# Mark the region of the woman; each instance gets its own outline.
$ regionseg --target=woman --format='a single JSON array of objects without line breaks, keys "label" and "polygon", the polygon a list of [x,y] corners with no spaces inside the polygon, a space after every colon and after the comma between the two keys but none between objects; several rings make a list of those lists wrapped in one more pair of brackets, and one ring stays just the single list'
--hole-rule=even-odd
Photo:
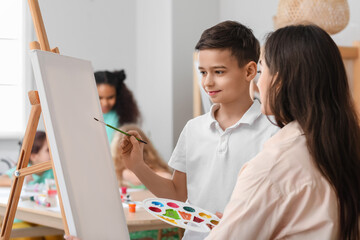
[{"label": "woman", "polygon": [[244,166],[240,172],[230,201],[218,226],[213,229],[208,239],[355,239],[359,239],[360,185],[360,134],[359,123],[351,97],[344,67],[338,48],[329,35],[318,26],[288,26],[277,30],[268,37],[263,55],[260,60],[261,73],[258,85],[262,104],[262,112],[267,115],[274,115],[277,125],[282,129],[265,144],[262,152]]}]

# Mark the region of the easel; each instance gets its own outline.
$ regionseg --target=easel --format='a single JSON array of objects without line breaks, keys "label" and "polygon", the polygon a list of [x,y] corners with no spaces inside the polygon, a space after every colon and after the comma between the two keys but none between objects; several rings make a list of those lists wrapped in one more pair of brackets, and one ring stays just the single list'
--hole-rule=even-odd
[{"label": "easel", "polygon": [[[1,230],[1,240],[8,240],[10,237],[11,231],[23,184],[25,176],[35,173],[42,172],[46,170],[53,169],[57,189],[59,190],[59,188],[52,157],[50,149],[51,160],[52,161],[38,164],[28,167],[29,160],[41,112],[40,100],[37,91],[30,91],[28,94],[31,105],[31,110],[23,142],[20,153],[16,170],[14,174],[15,178],[12,184],[11,190]],[[38,0],[28,0],[29,5],[34,24],[34,25],[39,42],[35,41],[30,43],[30,49],[40,49],[44,51],[50,51],[55,53],[59,53],[58,48],[50,49],[38,2]],[[65,234],[69,235],[69,231],[61,196],[58,190],[59,201],[63,222]]]}]

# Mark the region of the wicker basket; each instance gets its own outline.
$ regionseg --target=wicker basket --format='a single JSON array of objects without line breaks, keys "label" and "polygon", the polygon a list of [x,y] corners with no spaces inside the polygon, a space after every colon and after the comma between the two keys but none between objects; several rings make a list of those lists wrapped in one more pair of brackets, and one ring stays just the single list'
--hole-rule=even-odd
[{"label": "wicker basket", "polygon": [[334,34],[339,32],[344,29],[347,25],[349,21],[349,8],[347,0],[279,0],[277,15],[273,17],[274,25],[275,29],[283,27],[288,25],[299,24],[308,24],[310,23],[315,24],[322,28],[330,34]]}]

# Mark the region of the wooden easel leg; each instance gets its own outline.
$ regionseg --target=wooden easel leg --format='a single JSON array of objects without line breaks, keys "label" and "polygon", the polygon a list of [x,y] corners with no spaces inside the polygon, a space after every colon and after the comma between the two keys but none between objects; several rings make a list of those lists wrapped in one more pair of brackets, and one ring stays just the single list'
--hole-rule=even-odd
[{"label": "wooden easel leg", "polygon": [[40,9],[39,5],[38,0],[28,0],[28,2],[31,14],[33,19],[34,25],[36,32],[38,40],[39,41],[41,50],[48,51],[50,51],[50,48],[47,36]]},{"label": "wooden easel leg", "polygon": [[[31,92],[29,94],[29,98],[32,105],[28,123],[20,152],[20,156],[18,161],[17,170],[19,170],[27,166],[28,164],[35,136],[41,112],[41,108],[39,100],[37,93]],[[20,196],[21,190],[23,185],[24,177],[22,176],[20,177],[16,177],[12,185],[7,207],[3,221],[1,232],[1,240],[9,240],[13,223]]]},{"label": "wooden easel leg", "polygon": [[51,152],[50,145],[48,142],[50,156],[51,158],[53,172],[56,185],[57,191],[58,189],[58,194],[59,202],[62,218],[63,223],[64,227],[64,231],[66,235],[70,235],[69,229],[68,226],[66,217],[65,212],[61,195],[56,173],[54,163]]}]

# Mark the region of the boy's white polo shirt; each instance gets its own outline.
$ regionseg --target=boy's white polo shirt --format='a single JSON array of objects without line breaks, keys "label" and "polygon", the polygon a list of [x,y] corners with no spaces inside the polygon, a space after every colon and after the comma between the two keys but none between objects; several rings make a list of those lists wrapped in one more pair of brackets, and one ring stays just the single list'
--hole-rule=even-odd
[{"label": "boy's white polo shirt", "polygon": [[223,211],[230,198],[232,192],[235,185],[238,173],[242,166],[260,152],[264,143],[280,129],[275,126],[269,121],[265,115],[261,114],[261,105],[256,99],[249,109],[237,123],[223,131],[214,116],[215,111],[219,108],[219,105],[214,104],[208,113],[188,121],[181,134],[169,162],[169,166],[176,170],[186,173],[187,179],[188,202],[196,206],[200,207],[213,213]]}]

